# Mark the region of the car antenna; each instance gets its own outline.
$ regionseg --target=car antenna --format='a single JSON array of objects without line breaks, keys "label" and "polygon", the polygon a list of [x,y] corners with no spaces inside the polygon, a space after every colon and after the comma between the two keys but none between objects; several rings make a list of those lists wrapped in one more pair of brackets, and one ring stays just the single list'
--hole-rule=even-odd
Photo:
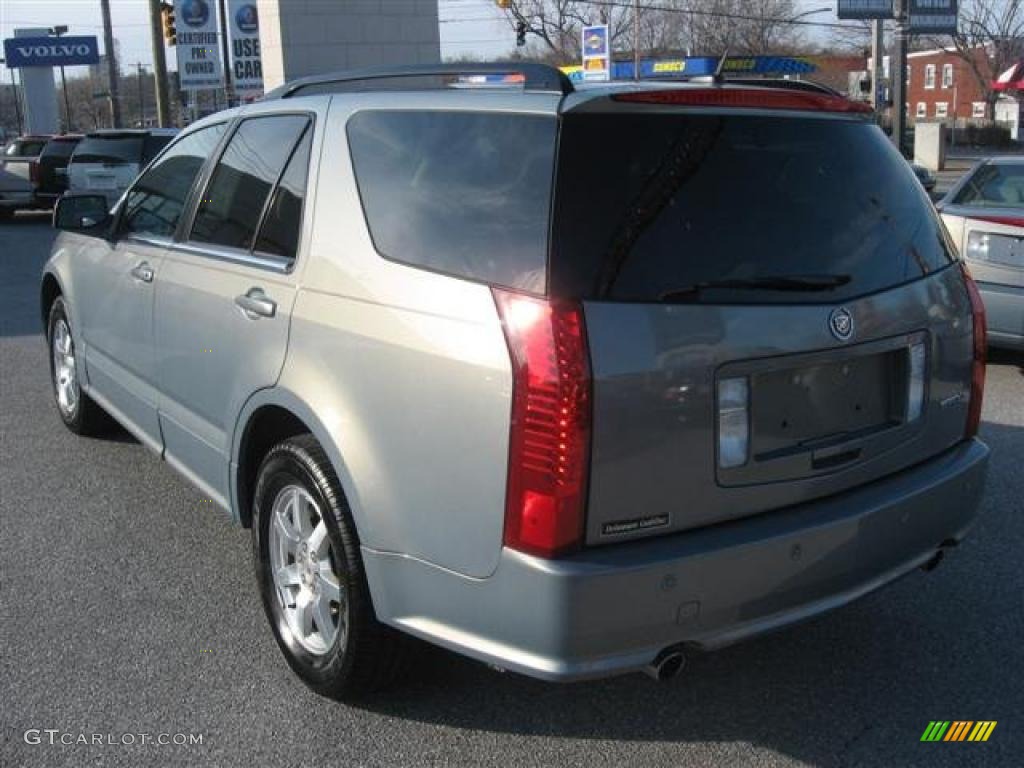
[{"label": "car antenna", "polygon": [[712,80],[714,84],[720,85],[724,83],[724,67],[729,54],[729,50],[727,47],[718,61]]}]

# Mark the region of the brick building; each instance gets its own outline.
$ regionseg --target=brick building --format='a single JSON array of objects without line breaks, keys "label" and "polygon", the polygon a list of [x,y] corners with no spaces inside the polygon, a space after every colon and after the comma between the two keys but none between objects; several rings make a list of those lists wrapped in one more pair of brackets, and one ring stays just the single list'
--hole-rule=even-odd
[{"label": "brick building", "polygon": [[[953,51],[944,49],[936,49],[909,53],[908,61],[907,111],[910,123],[920,119],[945,119],[951,122],[955,119],[961,124],[968,121],[980,122],[993,118],[985,102],[985,94],[968,64]],[[978,48],[974,54],[983,60],[986,55],[984,49]]]}]

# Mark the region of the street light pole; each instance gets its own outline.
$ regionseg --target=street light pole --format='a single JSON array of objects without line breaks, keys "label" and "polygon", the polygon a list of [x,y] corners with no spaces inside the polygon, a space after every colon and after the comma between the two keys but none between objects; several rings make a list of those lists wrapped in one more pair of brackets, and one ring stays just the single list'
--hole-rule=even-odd
[{"label": "street light pole", "polygon": [[144,68],[141,62],[136,62],[137,72],[138,95],[139,105],[139,128],[145,128],[145,114],[144,91],[143,82]]},{"label": "street light pole", "polygon": [[892,86],[893,102],[892,141],[902,154],[904,147],[904,136],[907,119],[906,103],[907,97],[906,71],[907,67],[907,52],[909,37],[909,22],[907,10],[907,0],[895,0],[895,36],[893,57],[890,65]]}]

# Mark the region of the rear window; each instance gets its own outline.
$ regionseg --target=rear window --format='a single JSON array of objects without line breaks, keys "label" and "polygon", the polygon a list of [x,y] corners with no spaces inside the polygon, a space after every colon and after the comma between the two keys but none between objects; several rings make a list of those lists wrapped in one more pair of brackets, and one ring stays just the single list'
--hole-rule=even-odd
[{"label": "rear window", "polygon": [[353,115],[348,124],[349,143],[362,202],[375,247],[383,257],[419,267],[482,282],[537,292],[544,292],[548,229],[557,123],[554,117],[515,114],[453,112],[367,111]]},{"label": "rear window", "polygon": [[144,137],[140,135],[127,137],[98,137],[90,136],[83,139],[78,145],[74,153],[73,162],[78,163],[140,163],[142,159]]},{"label": "rear window", "polygon": [[53,140],[46,145],[42,153],[42,157],[70,157],[78,144],[78,140]]},{"label": "rear window", "polygon": [[876,126],[860,121],[815,118],[665,113],[568,115],[564,121],[560,148],[552,247],[551,292],[581,298],[647,302],[663,300],[717,303],[820,303],[846,300],[917,279],[951,263],[945,232],[911,169]]},{"label": "rear window", "polygon": [[1024,165],[1007,165],[987,164],[980,167],[961,189],[954,202],[960,205],[975,205],[1012,208],[1024,208]]},{"label": "rear window", "polygon": [[147,164],[175,137],[170,135],[147,135],[144,140],[143,147],[142,164]]}]

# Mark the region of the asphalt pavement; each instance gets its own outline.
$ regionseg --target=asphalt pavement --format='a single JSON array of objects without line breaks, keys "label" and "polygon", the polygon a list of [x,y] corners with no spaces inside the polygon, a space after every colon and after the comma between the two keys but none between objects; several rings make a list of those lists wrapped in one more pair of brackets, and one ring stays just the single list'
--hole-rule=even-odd
[{"label": "asphalt pavement", "polygon": [[[249,533],[233,526],[172,470],[123,432],[104,439],[80,439],[64,430],[52,402],[37,300],[39,275],[53,236],[46,216],[19,214],[13,223],[0,224],[0,697],[0,766],[176,765],[703,766],[1018,766],[1024,759],[1024,404],[1024,355],[996,354],[989,369],[982,435],[994,450],[980,520],[969,538],[934,573],[919,573],[812,622],[715,653],[692,657],[682,676],[662,685],[637,675],[593,683],[552,685],[494,671],[449,653],[424,647],[400,688],[350,707],[312,695],[289,671],[266,626],[252,574]],[[997,720],[988,743],[921,743],[922,732],[934,720]],[[155,744],[158,734],[200,736],[202,744]]]}]

